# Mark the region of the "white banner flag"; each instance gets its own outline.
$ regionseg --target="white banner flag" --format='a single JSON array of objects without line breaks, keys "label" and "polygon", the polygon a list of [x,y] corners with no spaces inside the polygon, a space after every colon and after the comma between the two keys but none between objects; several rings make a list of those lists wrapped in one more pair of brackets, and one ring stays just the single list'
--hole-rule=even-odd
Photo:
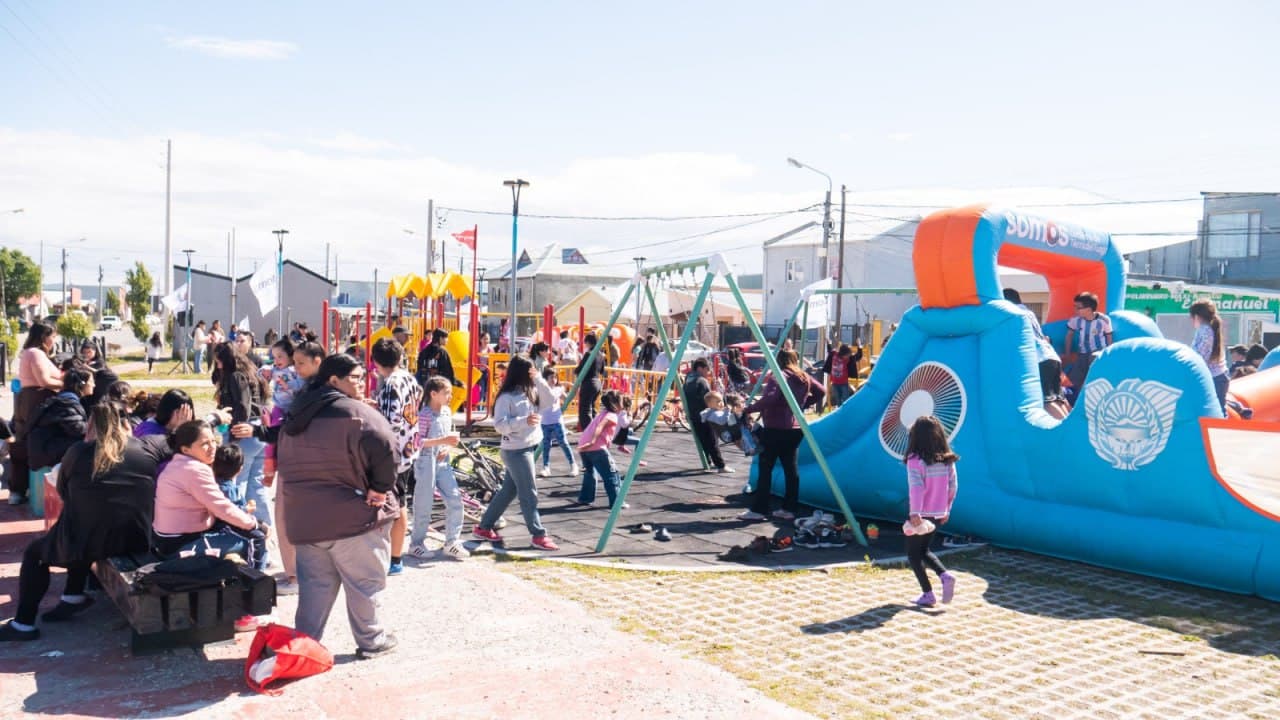
[{"label": "white banner flag", "polygon": [[249,318],[247,315],[237,324],[237,329],[242,330],[250,330]]},{"label": "white banner flag", "polygon": [[249,280],[250,288],[259,304],[261,314],[265,316],[277,307],[278,299],[278,286],[279,278],[276,263],[263,263]]},{"label": "white banner flag", "polygon": [[801,297],[809,301],[807,315],[804,329],[824,328],[828,323],[828,295],[822,294],[815,294],[815,290],[826,290],[834,288],[834,284],[831,277],[812,283],[801,290]]},{"label": "white banner flag", "polygon": [[174,313],[186,311],[188,303],[188,285],[184,284],[168,295],[163,297],[160,301],[163,306],[170,312]]}]

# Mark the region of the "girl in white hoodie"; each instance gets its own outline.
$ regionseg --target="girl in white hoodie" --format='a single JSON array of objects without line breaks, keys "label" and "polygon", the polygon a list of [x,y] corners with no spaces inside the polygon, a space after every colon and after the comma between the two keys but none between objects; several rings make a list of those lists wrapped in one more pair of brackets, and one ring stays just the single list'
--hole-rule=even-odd
[{"label": "girl in white hoodie", "polygon": [[505,378],[498,392],[493,411],[495,428],[501,435],[501,459],[505,469],[504,480],[472,534],[477,538],[496,543],[503,540],[493,527],[512,501],[518,496],[523,516],[535,548],[550,551],[559,549],[540,522],[535,475],[535,452],[542,438],[541,421],[538,410],[535,381],[536,371],[527,356],[517,353],[510,360]]}]

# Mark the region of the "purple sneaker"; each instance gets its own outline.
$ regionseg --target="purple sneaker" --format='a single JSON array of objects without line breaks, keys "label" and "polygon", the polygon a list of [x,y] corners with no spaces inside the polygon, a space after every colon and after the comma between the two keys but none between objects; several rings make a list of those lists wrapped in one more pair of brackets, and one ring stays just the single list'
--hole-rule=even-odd
[{"label": "purple sneaker", "polygon": [[919,597],[913,601],[914,604],[921,607],[934,607],[936,604],[936,599],[934,593],[931,591],[924,593]]},{"label": "purple sneaker", "polygon": [[940,577],[942,585],[942,592],[941,603],[948,604],[953,600],[956,582],[956,578],[949,572],[945,572]]}]

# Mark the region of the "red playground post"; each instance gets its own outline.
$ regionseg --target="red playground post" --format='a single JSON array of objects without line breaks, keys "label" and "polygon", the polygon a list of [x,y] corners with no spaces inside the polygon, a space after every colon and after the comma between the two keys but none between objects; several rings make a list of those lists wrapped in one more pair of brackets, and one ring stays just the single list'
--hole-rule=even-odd
[{"label": "red playground post", "polygon": [[322,302],[322,324],[320,337],[325,339],[326,343],[328,339],[329,319],[329,302],[327,299]]},{"label": "red playground post", "polygon": [[586,311],[585,306],[579,306],[579,318],[578,327],[579,331],[577,341],[579,346],[578,351],[580,355],[583,351],[584,347],[585,331],[586,326],[585,321]]}]

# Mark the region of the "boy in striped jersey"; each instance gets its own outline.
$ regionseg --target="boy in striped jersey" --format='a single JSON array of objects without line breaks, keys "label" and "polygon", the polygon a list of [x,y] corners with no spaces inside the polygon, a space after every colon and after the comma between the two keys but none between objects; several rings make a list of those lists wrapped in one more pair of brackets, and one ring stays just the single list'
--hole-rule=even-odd
[{"label": "boy in striped jersey", "polygon": [[1098,298],[1092,292],[1083,292],[1075,296],[1074,301],[1076,316],[1068,320],[1063,360],[1074,363],[1068,375],[1078,398],[1095,355],[1113,343],[1113,330],[1110,318],[1105,314],[1097,312]]}]

